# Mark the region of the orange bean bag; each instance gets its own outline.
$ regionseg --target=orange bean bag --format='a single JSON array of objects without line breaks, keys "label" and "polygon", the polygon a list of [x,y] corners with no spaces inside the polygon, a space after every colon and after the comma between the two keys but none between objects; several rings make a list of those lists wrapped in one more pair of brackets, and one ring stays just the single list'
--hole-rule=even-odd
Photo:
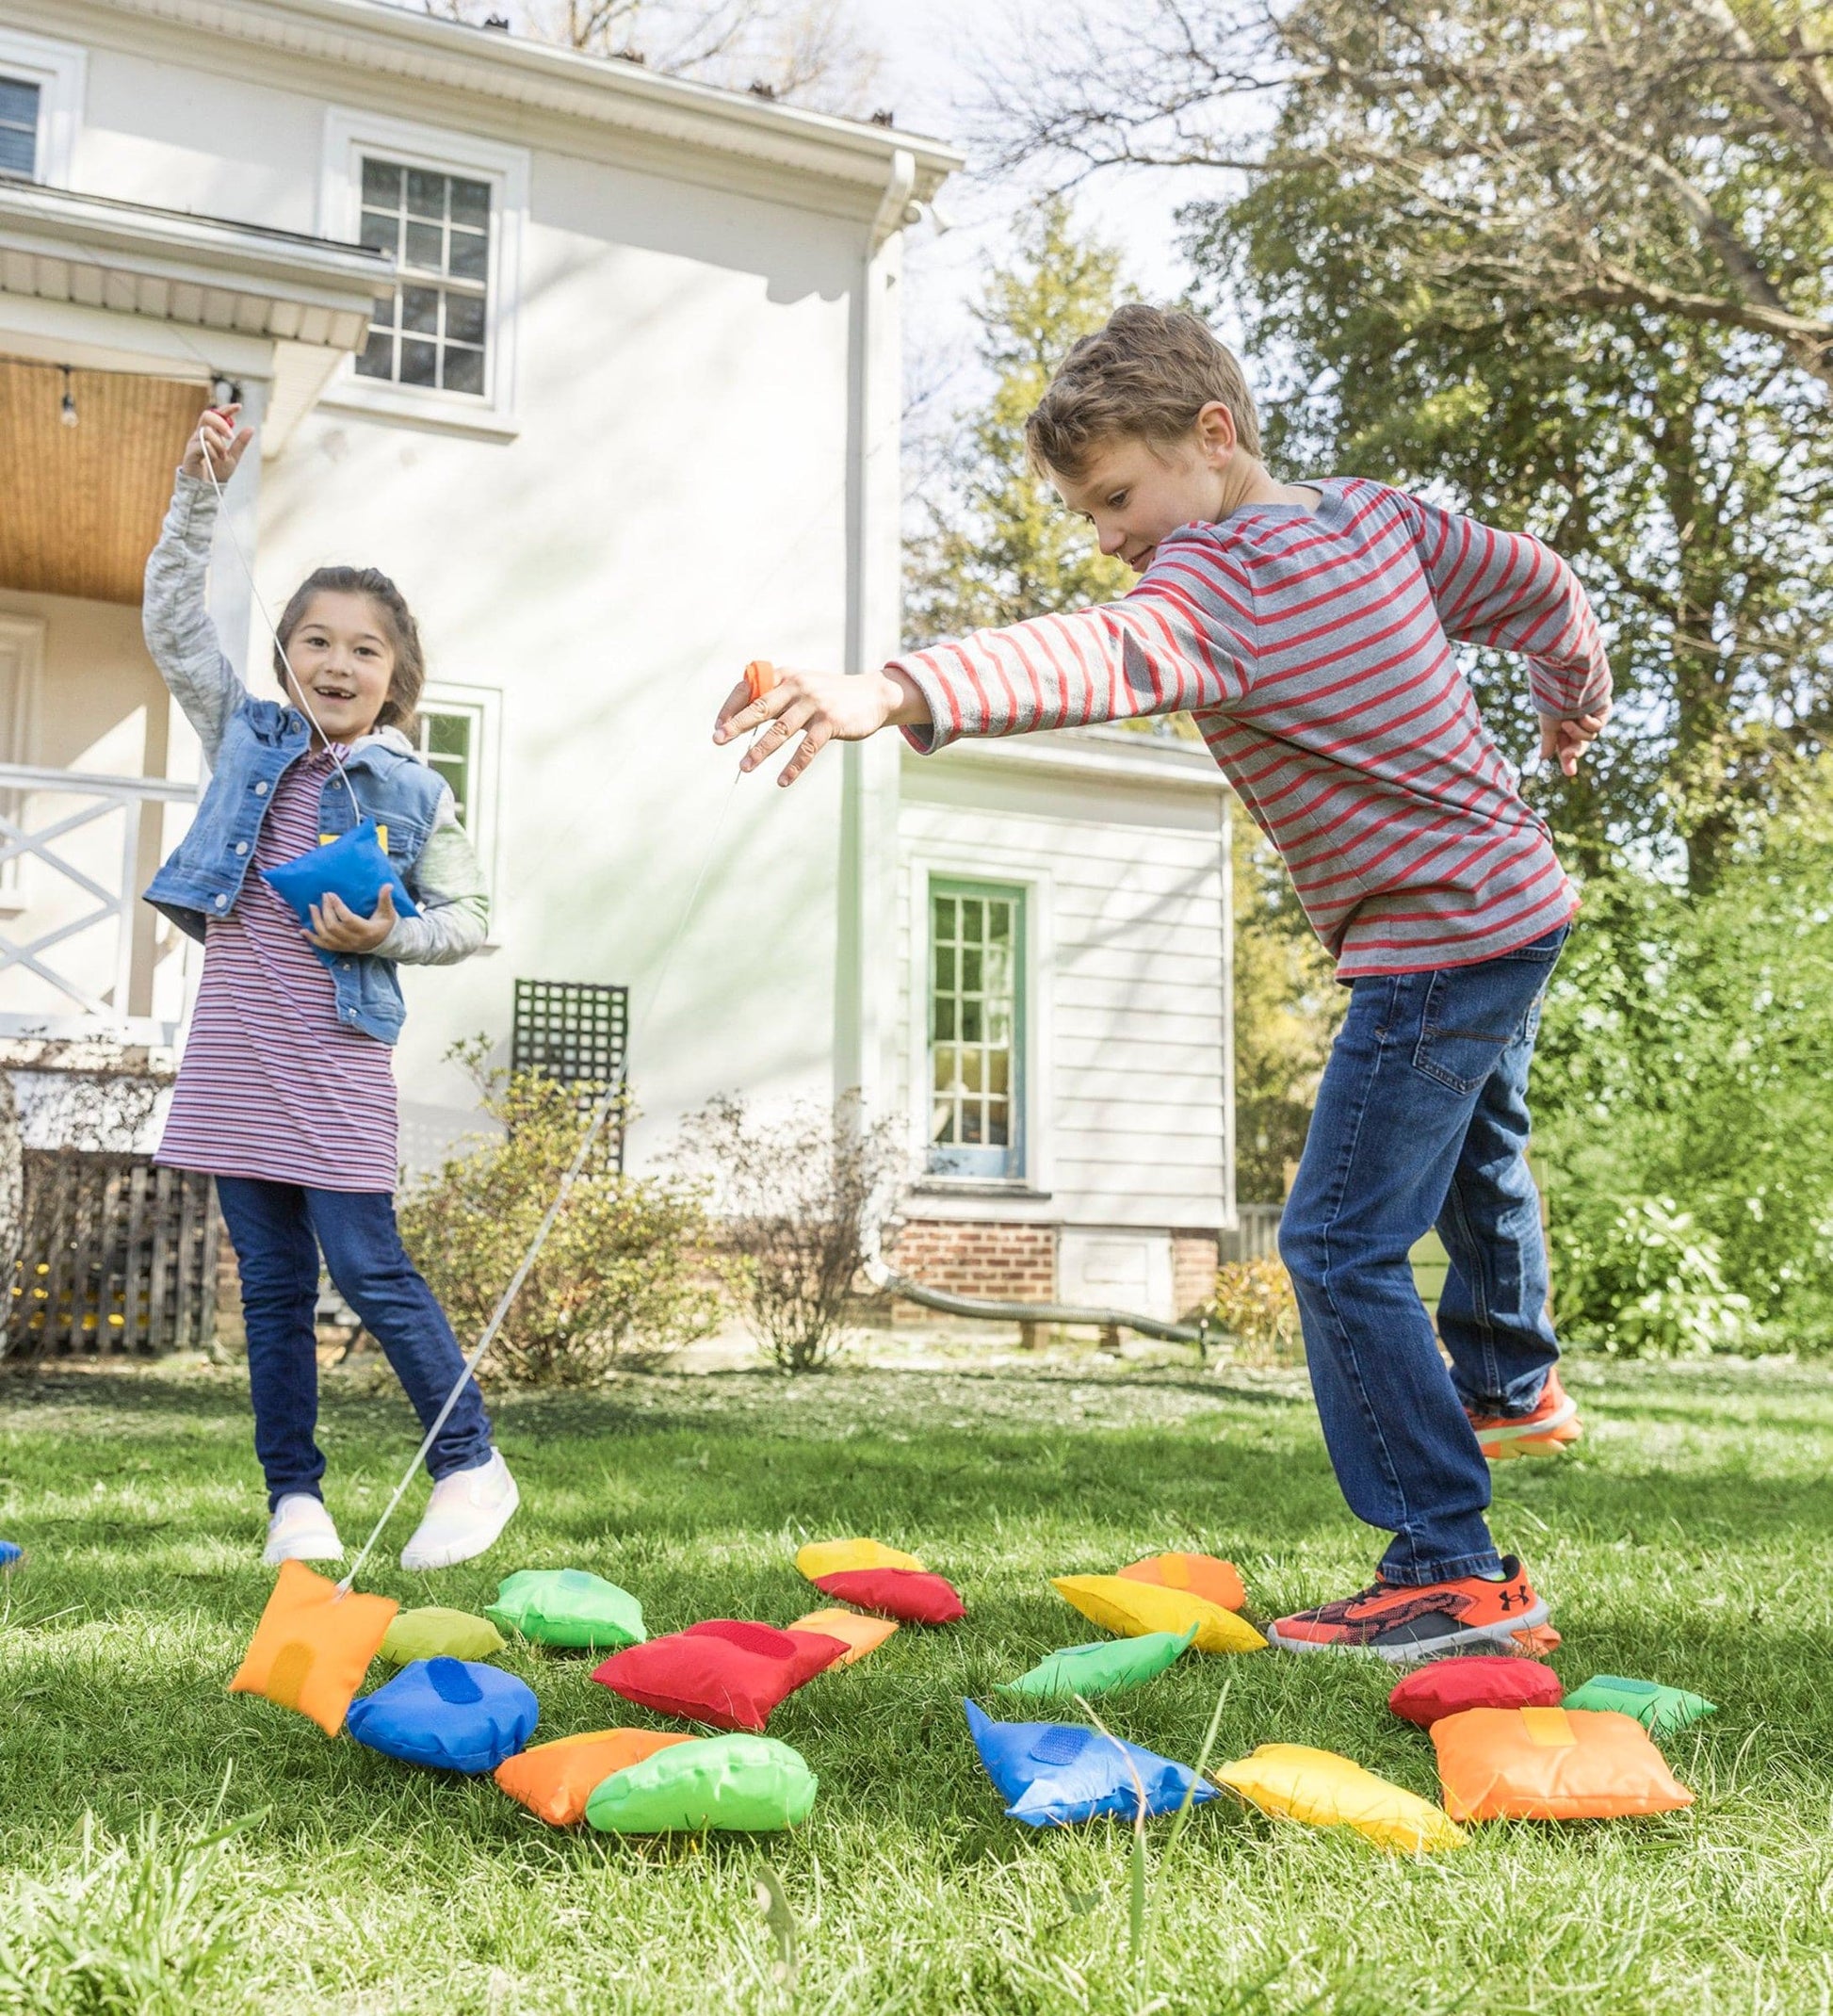
[{"label": "orange bean bag", "polygon": [[1679,1810],[1693,1803],[1695,1795],[1674,1778],[1661,1753],[1638,1722],[1623,1714],[1547,1707],[1470,1709],[1437,1720],[1431,1726],[1446,1811],[1453,1820],[1608,1818]]},{"label": "orange bean bag", "polygon": [[338,1586],[296,1559],[282,1563],[275,1586],[229,1691],[254,1694],[309,1716],[333,1737],[340,1731],[349,1708],[399,1607],[395,1601],[375,1595],[339,1592]]},{"label": "orange bean bag", "polygon": [[837,1608],[822,1608],[800,1618],[785,1628],[792,1632],[804,1632],[837,1639],[849,1649],[835,1664],[841,1667],[857,1662],[881,1647],[898,1629],[897,1622],[889,1618],[867,1616]]},{"label": "orange bean bag", "polygon": [[1190,1592],[1230,1611],[1239,1611],[1245,1602],[1245,1591],[1239,1570],[1231,1562],[1203,1553],[1169,1553],[1144,1558],[1118,1570],[1121,1579]]},{"label": "orange bean bag", "polygon": [[633,1729],[616,1729],[584,1733],[533,1747],[505,1760],[493,1774],[500,1789],[552,1827],[567,1827],[584,1822],[588,1799],[604,1780],[666,1748],[697,1740],[687,1734]]}]

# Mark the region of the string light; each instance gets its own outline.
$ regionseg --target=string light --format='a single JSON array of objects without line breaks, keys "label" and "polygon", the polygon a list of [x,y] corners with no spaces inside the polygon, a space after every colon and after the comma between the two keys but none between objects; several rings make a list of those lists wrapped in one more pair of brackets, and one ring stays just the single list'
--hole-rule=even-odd
[{"label": "string light", "polygon": [[59,416],[62,425],[68,429],[75,429],[79,424],[79,415],[73,391],[71,366],[61,366],[63,377],[63,390]]}]

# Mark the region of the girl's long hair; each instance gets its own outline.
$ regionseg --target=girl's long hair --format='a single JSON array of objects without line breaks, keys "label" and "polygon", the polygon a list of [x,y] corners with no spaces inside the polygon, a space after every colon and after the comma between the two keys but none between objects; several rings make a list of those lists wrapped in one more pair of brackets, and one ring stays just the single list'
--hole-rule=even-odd
[{"label": "girl's long hair", "polygon": [[316,568],[290,596],[278,625],[273,671],[285,691],[288,674],[283,651],[302,621],[313,598],[321,592],[363,595],[374,606],[395,655],[389,690],[373,726],[397,728],[412,740],[417,732],[417,707],[425,680],[425,659],[415,620],[394,581],[377,569],[338,565]]}]

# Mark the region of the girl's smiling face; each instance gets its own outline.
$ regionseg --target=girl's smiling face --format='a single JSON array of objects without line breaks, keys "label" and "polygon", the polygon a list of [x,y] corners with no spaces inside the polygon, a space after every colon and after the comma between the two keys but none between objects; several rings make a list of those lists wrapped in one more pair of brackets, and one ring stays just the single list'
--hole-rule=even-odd
[{"label": "girl's smiling face", "polygon": [[397,657],[383,619],[369,595],[323,590],[314,593],[298,624],[284,641],[284,651],[300,690],[291,695],[316,723],[326,740],[346,744],[371,731],[389,695]]}]

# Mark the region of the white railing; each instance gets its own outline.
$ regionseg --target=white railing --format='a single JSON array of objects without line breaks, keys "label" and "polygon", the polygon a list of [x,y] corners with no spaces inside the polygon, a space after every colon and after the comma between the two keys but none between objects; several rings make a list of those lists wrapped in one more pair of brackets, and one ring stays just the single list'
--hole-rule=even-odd
[{"label": "white railing", "polygon": [[194,807],[196,786],[158,779],[94,774],[60,769],[0,764],[0,1035],[110,1036],[125,1041],[170,1043],[184,1010],[184,982],[170,930],[140,903],[139,893],[177,834],[167,832],[170,806]]}]

